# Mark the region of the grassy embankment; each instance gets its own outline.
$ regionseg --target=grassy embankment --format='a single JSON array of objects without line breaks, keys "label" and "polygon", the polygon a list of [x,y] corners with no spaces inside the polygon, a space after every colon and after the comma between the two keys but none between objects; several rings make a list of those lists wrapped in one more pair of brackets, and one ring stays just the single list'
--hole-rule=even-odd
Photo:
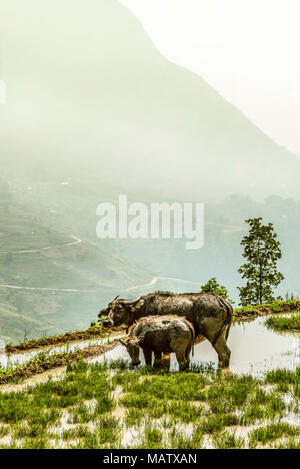
[{"label": "grassy embankment", "polygon": [[57,345],[74,341],[87,340],[97,338],[104,338],[110,336],[114,332],[123,330],[122,328],[118,328],[112,327],[104,329],[100,323],[85,330],[79,331],[71,331],[61,335],[55,335],[47,337],[44,337],[37,339],[28,340],[17,345],[6,344],[5,349],[7,353],[15,353],[30,350],[47,346]]},{"label": "grassy embankment", "polygon": [[10,383],[17,383],[24,379],[26,379],[51,369],[65,366],[78,361],[102,354],[110,350],[118,343],[114,340],[107,344],[103,345],[90,346],[84,349],[67,352],[49,354],[44,352],[36,354],[33,358],[20,365],[14,367],[0,368],[0,385]]},{"label": "grassy embankment", "polygon": [[276,317],[272,316],[268,318],[267,317],[266,324],[267,326],[271,328],[276,330],[287,331],[300,331],[300,314],[299,312],[294,314],[289,317]]},{"label": "grassy embankment", "polygon": [[139,448],[244,448],[267,447],[299,448],[300,428],[289,423],[283,418],[288,412],[296,419],[299,414],[299,386],[300,368],[295,372],[284,370],[267,373],[263,379],[256,379],[250,376],[225,375],[208,367],[193,367],[190,372],[182,373],[157,372],[144,368],[131,372],[125,362],[118,362],[109,367],[104,364],[89,365],[81,361],[74,365],[69,365],[65,376],[59,381],[52,381],[27,388],[20,392],[0,392],[0,448],[49,448],[53,447],[74,448],[122,448],[126,447]]},{"label": "grassy embankment", "polygon": [[281,301],[275,301],[272,303],[260,305],[252,306],[247,306],[238,308],[234,310],[233,317],[233,321],[237,321],[245,319],[249,319],[270,314],[287,313],[293,312],[300,311],[300,300],[296,299],[295,300]]}]

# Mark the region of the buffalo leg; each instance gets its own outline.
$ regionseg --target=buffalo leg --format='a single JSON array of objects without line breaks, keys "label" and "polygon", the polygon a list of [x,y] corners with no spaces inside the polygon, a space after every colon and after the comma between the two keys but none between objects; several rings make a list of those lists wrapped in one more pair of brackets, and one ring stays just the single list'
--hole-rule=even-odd
[{"label": "buffalo leg", "polygon": [[211,344],[218,354],[219,366],[226,369],[229,365],[231,352],[227,345],[226,340],[227,340],[230,328],[230,324],[225,324],[228,319],[226,310],[224,312],[223,317],[215,318],[206,319],[206,321],[201,323],[200,333],[207,339],[208,339]]},{"label": "buffalo leg", "polygon": [[183,353],[180,351],[175,351],[176,357],[179,364],[179,369],[180,371],[184,371],[187,367],[188,365],[188,361],[186,359],[185,352]]},{"label": "buffalo leg", "polygon": [[218,355],[219,362],[219,366],[223,368],[227,368],[229,367],[231,352],[229,348],[226,343],[226,340],[224,332],[218,339],[215,344],[214,347]]},{"label": "buffalo leg", "polygon": [[146,365],[151,367],[152,365],[152,350],[148,348],[143,348],[143,351]]},{"label": "buffalo leg", "polygon": [[193,345],[189,344],[188,345],[185,352],[185,357],[189,365],[190,359],[190,354],[192,346]]},{"label": "buffalo leg", "polygon": [[161,362],[162,368],[164,368],[169,369],[170,367],[170,353],[163,353],[162,359]]},{"label": "buffalo leg", "polygon": [[153,366],[155,367],[159,367],[161,364],[161,360],[162,354],[157,352],[154,352],[154,362]]}]

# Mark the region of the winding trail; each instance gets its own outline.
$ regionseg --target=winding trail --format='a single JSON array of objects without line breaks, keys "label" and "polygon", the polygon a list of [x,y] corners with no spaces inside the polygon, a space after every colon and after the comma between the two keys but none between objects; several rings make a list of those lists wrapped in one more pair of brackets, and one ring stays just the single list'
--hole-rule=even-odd
[{"label": "winding trail", "polygon": [[[70,293],[96,293],[100,289],[61,289],[57,288],[37,287],[32,287],[20,286],[8,284],[0,284],[0,288],[12,289],[16,290],[39,291],[59,292]],[[0,254],[19,254],[36,253],[49,250],[56,248],[74,246],[82,243],[81,239],[73,235],[69,235],[74,241],[65,244],[49,246],[42,248],[32,250],[12,251],[0,251]],[[198,282],[193,282],[188,280],[169,277],[154,277],[151,281],[145,284],[135,285],[131,287],[120,290],[122,292],[128,292],[143,288],[148,287],[155,285],[158,281],[162,280],[169,281],[175,281],[183,283],[195,284],[195,285],[199,286]]]},{"label": "winding trail", "polygon": [[[90,290],[68,289],[49,288],[43,287],[29,287],[21,286],[6,284],[0,284],[0,288],[3,288],[19,290],[40,291],[66,292],[69,293],[77,293],[75,292],[86,293],[97,292],[97,289]],[[74,246],[82,243],[81,239],[73,235],[69,236],[75,240],[68,243],[57,245],[50,246],[38,249],[33,250],[13,251],[0,251],[0,254],[9,254],[7,253],[16,254],[35,253],[53,249],[53,248]]]},{"label": "winding trail", "polygon": [[[0,288],[3,288],[19,290],[40,291],[51,291],[55,292],[76,293],[95,293],[99,291],[99,289],[60,289],[56,288],[36,287],[30,287],[20,286],[5,284],[0,284]],[[193,284],[199,287],[199,283],[183,279],[179,279],[170,277],[154,277],[151,281],[145,284],[136,285],[125,289],[120,290],[120,292],[128,292],[146,287],[152,286],[156,284],[160,280],[175,281],[183,283]]]},{"label": "winding trail", "polygon": [[0,251],[0,254],[18,254],[35,253],[53,249],[53,248],[62,247],[74,246],[75,245],[83,243],[81,242],[83,241],[79,238],[73,235],[71,235],[69,236],[75,240],[73,241],[65,244],[57,245],[50,246],[33,250],[12,251]]},{"label": "winding trail", "polygon": [[126,292],[140,288],[141,288],[154,285],[156,284],[159,278],[160,277],[154,277],[149,283],[138,285],[121,290],[121,292]]},{"label": "winding trail", "polygon": [[161,280],[170,281],[175,281],[183,283],[193,284],[198,286],[199,288],[199,282],[195,282],[183,279],[174,278],[170,277],[154,277],[149,283],[138,285],[121,290],[122,292],[126,292],[140,288],[142,288],[154,285],[159,281]]},{"label": "winding trail", "polygon": [[51,291],[58,292],[77,293],[75,292],[86,293],[95,292],[100,291],[96,289],[92,290],[66,289],[51,288],[39,287],[25,287],[13,285],[4,284],[0,284],[0,288],[14,289],[21,290],[40,291]]}]

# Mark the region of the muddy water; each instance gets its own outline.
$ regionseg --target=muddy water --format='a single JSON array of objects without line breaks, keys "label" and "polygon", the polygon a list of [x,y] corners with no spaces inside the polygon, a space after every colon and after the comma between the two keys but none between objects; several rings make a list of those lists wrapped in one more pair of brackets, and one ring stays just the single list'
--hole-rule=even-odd
[{"label": "muddy water", "polygon": [[[231,328],[228,344],[232,352],[231,358],[230,371],[237,373],[249,373],[255,376],[261,375],[265,371],[278,368],[285,368],[294,370],[300,363],[300,333],[284,332],[280,333],[267,328],[264,323],[267,317],[260,317],[253,320],[234,324]],[[36,354],[44,351],[50,354],[56,353],[69,352],[86,348],[91,346],[104,344],[121,336],[120,334],[116,333],[109,338],[105,338],[73,342],[50,347],[44,347],[40,349],[16,354],[6,355],[4,352],[0,353],[0,367],[16,366],[24,363],[33,358]],[[197,364],[213,363],[217,367],[217,357],[216,353],[209,342],[206,341],[195,346],[194,351],[194,356],[191,357],[191,362]],[[94,362],[106,360],[110,361],[120,359],[130,360],[125,348],[121,345],[119,345],[104,354],[88,360],[90,362]],[[178,365],[174,354],[171,354],[171,370],[178,370]],[[142,364],[144,364],[142,354],[140,353]]]},{"label": "muddy water", "polygon": [[[232,372],[241,374],[248,373],[254,376],[262,375],[263,372],[279,368],[285,368],[293,370],[300,365],[300,334],[288,332],[275,332],[264,325],[266,317],[260,317],[253,320],[234,324],[231,328],[228,344],[232,352],[230,368]],[[205,341],[195,346],[194,351],[194,356],[190,358],[192,363],[208,363],[213,362],[217,367],[217,356],[209,341]],[[125,348],[120,345],[103,355],[92,359],[91,362],[121,359],[130,360]],[[179,368],[174,354],[171,354],[171,369],[176,370]],[[139,357],[144,365],[142,352]]]},{"label": "muddy water", "polygon": [[0,393],[17,392],[21,392],[25,390],[29,387],[48,382],[49,378],[50,380],[55,381],[62,379],[65,375],[67,367],[66,366],[62,366],[57,368],[51,369],[39,374],[31,376],[31,377],[25,380],[19,384],[6,384],[0,386]]},{"label": "muddy water", "polygon": [[23,364],[32,359],[36,355],[43,352],[46,352],[50,354],[67,352],[71,352],[98,345],[102,345],[107,343],[119,337],[123,336],[119,334],[116,334],[109,337],[110,338],[92,339],[80,341],[76,341],[55,346],[47,346],[34,350],[11,354],[7,354],[2,350],[0,353],[0,367],[4,368],[9,367],[14,367]]}]

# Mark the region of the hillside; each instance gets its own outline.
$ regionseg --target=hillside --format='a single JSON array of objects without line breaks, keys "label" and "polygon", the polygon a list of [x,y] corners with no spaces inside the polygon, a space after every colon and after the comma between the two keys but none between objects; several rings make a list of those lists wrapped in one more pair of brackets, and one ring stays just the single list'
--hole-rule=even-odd
[{"label": "hillside", "polygon": [[24,212],[24,208],[14,203],[0,213],[0,336],[20,341],[26,335],[30,337],[86,327],[96,318],[98,312],[112,296],[134,284],[150,282],[151,276],[136,268],[87,241],[49,228],[37,216]]},{"label": "hillside", "polygon": [[[75,230],[79,237],[86,239],[106,252],[117,256],[149,273],[154,277],[170,277],[191,281],[189,283],[174,281],[161,281],[151,288],[179,291],[196,291],[210,278],[216,276],[220,282],[229,288],[231,298],[238,302],[238,292],[236,287],[242,285],[242,280],[236,269],[243,263],[241,241],[247,230],[245,219],[261,215],[266,223],[272,222],[281,242],[283,256],[279,264],[279,269],[286,276],[276,293],[284,297],[287,292],[299,293],[300,276],[297,266],[300,261],[300,253],[298,247],[298,235],[300,227],[300,203],[292,199],[287,199],[277,196],[273,196],[260,203],[251,198],[234,195],[214,204],[205,204],[205,237],[203,249],[189,251],[184,248],[184,240],[150,239],[111,239],[99,240],[96,236],[95,226],[98,219],[95,212],[99,201],[118,202],[118,193],[123,193],[123,187],[119,188],[71,180],[68,185],[55,184],[32,184],[28,191],[28,184],[15,183],[11,185],[15,196],[33,212],[44,218],[48,226],[64,232]],[[133,190],[128,192],[128,202],[141,200],[148,205],[154,201],[162,201],[159,193]],[[171,204],[174,199],[164,199]],[[148,285],[142,292],[150,291]],[[186,201],[178,196],[177,201]],[[139,293],[138,288],[132,292]],[[135,282],[139,285],[145,282]]]},{"label": "hillside", "polygon": [[[219,95],[200,77],[171,63],[158,52],[138,21],[129,10],[114,0],[90,0],[88,6],[77,0],[73,1],[70,15],[70,2],[29,0],[21,4],[16,0],[12,0],[9,5],[0,7],[2,22],[4,77],[9,85],[7,105],[1,107],[0,116],[2,156],[8,168],[13,165],[36,181],[78,177],[87,181],[110,182],[114,184],[143,189],[159,190],[162,196],[176,196],[179,190],[181,196],[207,200],[238,192],[251,195],[257,199],[274,193],[299,198],[299,160],[266,136],[237,110]],[[13,138],[17,130],[19,139]]]}]

